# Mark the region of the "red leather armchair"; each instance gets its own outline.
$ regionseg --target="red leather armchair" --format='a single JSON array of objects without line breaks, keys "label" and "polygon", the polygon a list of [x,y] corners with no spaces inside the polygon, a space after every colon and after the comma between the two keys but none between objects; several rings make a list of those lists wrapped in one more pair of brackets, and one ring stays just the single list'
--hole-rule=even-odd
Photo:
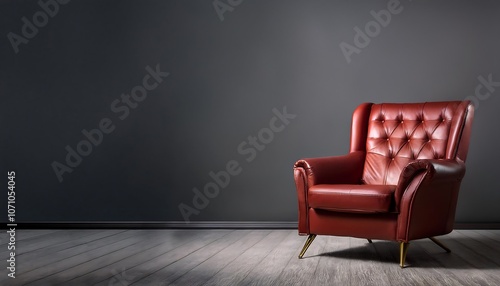
[{"label": "red leather armchair", "polygon": [[294,164],[294,177],[298,198],[299,215],[298,230],[300,235],[310,235],[298,257],[302,258],[307,249],[317,235],[351,236],[360,238],[398,241],[400,245],[400,266],[404,268],[407,249],[411,240],[429,238],[449,253],[450,250],[433,237],[452,232],[460,183],[465,173],[465,166],[474,111],[473,105],[468,101],[452,101],[403,104],[387,103],[382,104],[364,103],[357,107],[352,117],[350,152],[343,156],[301,159]]}]

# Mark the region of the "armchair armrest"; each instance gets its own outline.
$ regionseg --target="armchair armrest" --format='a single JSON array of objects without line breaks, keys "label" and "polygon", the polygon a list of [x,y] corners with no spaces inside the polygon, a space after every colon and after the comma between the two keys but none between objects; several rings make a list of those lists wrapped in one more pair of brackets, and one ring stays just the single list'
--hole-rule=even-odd
[{"label": "armchair armrest", "polygon": [[460,182],[463,178],[465,174],[465,163],[450,159],[445,160],[431,159],[424,159],[422,160],[416,160],[411,162],[405,167],[401,173],[396,190],[395,195],[397,205],[406,190],[412,182],[418,175],[422,175],[421,180],[425,180],[432,184],[443,182],[443,181],[451,183],[456,182]]},{"label": "armchair armrest", "polygon": [[395,193],[396,210],[400,212],[398,220],[398,239],[404,241],[446,234],[452,230],[454,221],[455,212],[460,184],[465,174],[465,165],[463,162],[451,159],[441,160],[433,159],[412,161],[404,168],[400,176],[398,184]]},{"label": "armchair armrest", "polygon": [[356,151],[342,156],[338,156],[301,159],[294,164],[294,170],[303,169],[307,178],[307,183],[308,187],[319,184],[360,184],[362,175],[365,153],[361,151]]},{"label": "armchair armrest", "polygon": [[356,151],[343,156],[312,158],[303,159],[298,161],[294,164],[294,177],[298,198],[299,221],[298,230],[300,235],[304,235],[309,234],[309,229],[307,191],[310,187],[317,184],[356,184],[360,183],[362,174],[365,155],[364,151]]}]

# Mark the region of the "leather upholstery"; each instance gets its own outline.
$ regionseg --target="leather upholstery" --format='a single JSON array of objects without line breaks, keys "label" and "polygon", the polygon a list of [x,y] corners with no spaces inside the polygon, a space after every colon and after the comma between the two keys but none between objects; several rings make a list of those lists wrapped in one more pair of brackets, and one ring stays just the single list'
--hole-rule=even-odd
[{"label": "leather upholstery", "polygon": [[366,185],[362,184],[358,185],[336,184],[337,185],[327,184],[310,186],[308,193],[308,201],[311,208],[337,211],[342,212],[354,212],[367,213],[388,212],[394,209],[394,194],[396,187],[395,185]]},{"label": "leather upholstery", "polygon": [[370,113],[366,146],[366,160],[362,179],[365,184],[397,184],[402,169],[411,161],[417,159],[441,159],[445,158],[452,119],[459,102],[446,102],[441,103],[397,104],[379,104],[373,105]]},{"label": "leather upholstery", "polygon": [[313,186],[317,184],[359,184],[363,168],[365,152],[353,152],[343,156],[333,157],[314,158],[297,161],[294,166],[294,174],[295,182],[299,204],[299,233],[304,235],[309,233],[309,226],[308,211],[309,205],[307,199],[307,193],[309,186]]},{"label": "leather upholstery", "polygon": [[468,101],[452,101],[403,104],[389,103],[378,104],[364,103],[357,107],[353,114],[351,128],[350,153],[341,156],[301,159],[294,164],[294,177],[298,196],[299,216],[299,235],[313,234],[336,235],[404,241],[446,234],[452,231],[460,184],[465,174],[465,161],[467,157],[474,111],[472,104]]},{"label": "leather upholstery", "polygon": [[311,208],[309,211],[311,233],[321,235],[351,236],[352,237],[376,239],[393,240],[396,235],[397,227],[397,214],[391,213],[361,214],[343,212],[339,212],[334,215],[330,212],[325,210]]}]

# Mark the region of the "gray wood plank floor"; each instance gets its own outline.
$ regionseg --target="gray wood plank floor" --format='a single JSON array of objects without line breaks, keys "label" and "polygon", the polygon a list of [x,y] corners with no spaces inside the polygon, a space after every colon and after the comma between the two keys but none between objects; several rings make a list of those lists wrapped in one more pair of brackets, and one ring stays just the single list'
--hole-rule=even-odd
[{"label": "gray wood plank floor", "polygon": [[303,259],[299,260],[297,256],[306,238],[298,236],[296,230],[177,230],[16,230],[16,279],[8,278],[5,265],[9,255],[6,232],[0,233],[0,254],[4,266],[0,268],[0,285],[226,285],[500,285],[500,230],[457,230],[439,239],[453,250],[448,254],[429,240],[419,240],[411,243],[407,258],[408,267],[402,270],[398,264],[398,243],[374,240],[370,245],[366,240],[346,237],[318,236],[311,246]]}]

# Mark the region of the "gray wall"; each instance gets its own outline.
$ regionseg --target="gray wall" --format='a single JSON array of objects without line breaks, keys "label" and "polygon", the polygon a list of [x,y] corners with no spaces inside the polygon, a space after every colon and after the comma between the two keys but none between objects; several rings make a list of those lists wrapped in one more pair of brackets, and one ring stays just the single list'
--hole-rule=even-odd
[{"label": "gray wall", "polygon": [[[212,1],[72,1],[66,4],[48,5],[52,15],[45,18],[42,8],[36,1],[2,1],[0,5],[1,37],[0,82],[2,135],[0,140],[2,185],[6,186],[8,169],[16,172],[16,221],[183,221],[179,204],[192,207],[191,221],[294,221],[297,217],[297,205],[292,173],[292,164],[301,157],[340,155],[348,151],[350,117],[354,108],[361,102],[406,102],[475,99],[477,108],[466,176],[462,186],[457,214],[457,222],[499,222],[500,181],[494,163],[500,161],[497,150],[500,97],[500,1],[402,1],[398,4],[392,1],[215,1],[219,15]],[[106,132],[90,151],[80,144],[85,156],[58,180],[52,165],[56,162],[66,165],[67,145],[74,149],[86,138],[81,131],[98,128],[102,119]],[[155,87],[153,78],[146,78],[150,90],[141,99],[147,66],[169,74]],[[231,173],[225,188],[217,187],[209,173],[226,170],[228,162]],[[193,206],[194,187],[202,191],[206,185],[212,197]],[[131,99],[128,116],[120,95],[138,91],[138,100]],[[383,25],[374,23],[372,11],[381,11]],[[33,15],[40,27],[36,33],[21,18],[33,23]],[[371,36],[363,39],[354,27],[364,30],[367,25]],[[286,107],[289,119],[272,119]],[[250,146],[249,136],[256,136],[259,145]],[[7,197],[5,193],[0,198],[4,214]],[[490,87],[477,87],[490,76]],[[341,44],[347,48],[348,58],[342,51]]]}]

